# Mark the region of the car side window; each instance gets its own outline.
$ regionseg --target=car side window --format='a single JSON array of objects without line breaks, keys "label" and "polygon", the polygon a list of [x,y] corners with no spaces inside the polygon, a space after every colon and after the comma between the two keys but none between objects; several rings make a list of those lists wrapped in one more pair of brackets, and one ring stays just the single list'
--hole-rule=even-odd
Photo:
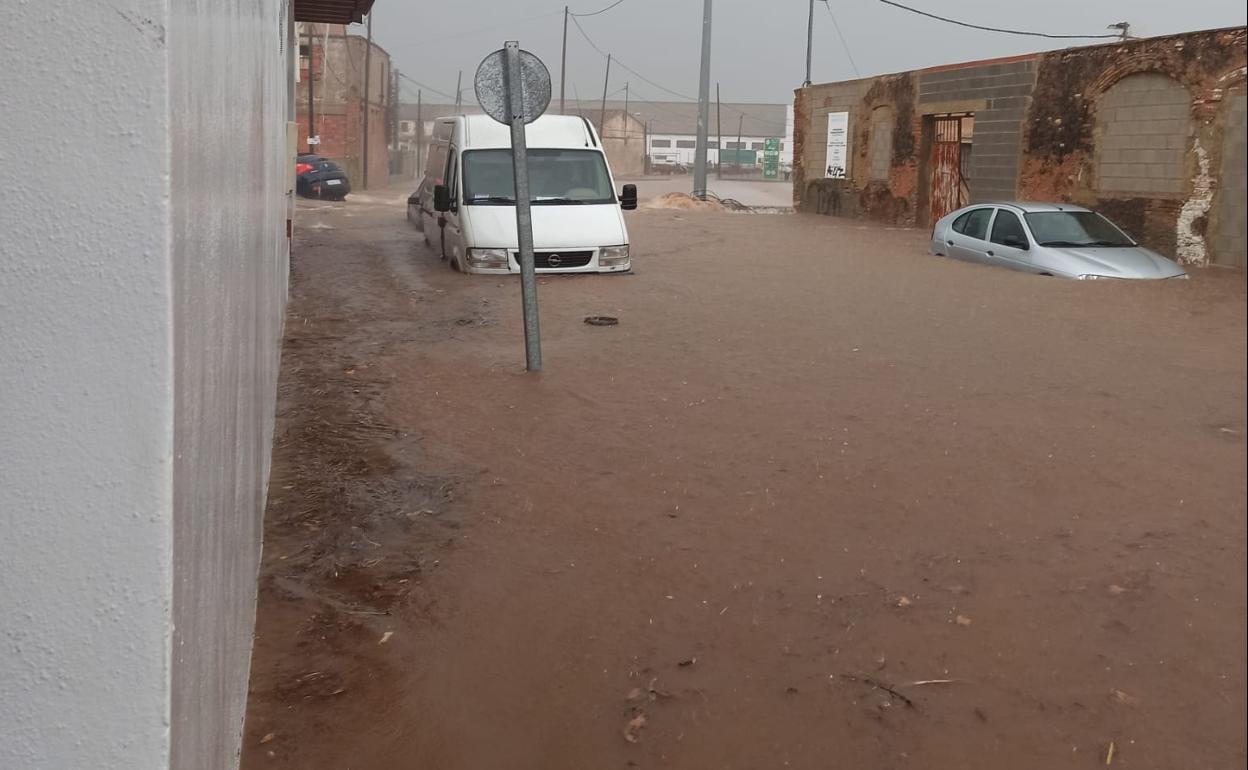
[{"label": "car side window", "polygon": [[453,202],[458,199],[458,153],[453,148],[448,155],[447,168],[444,175]]},{"label": "car side window", "polygon": [[1027,246],[1028,240],[1020,219],[1014,212],[1004,209],[998,209],[996,218],[993,223],[991,239],[993,243],[1019,248]]},{"label": "car side window", "polygon": [[952,228],[955,232],[975,239],[982,240],[986,239],[989,224],[992,212],[992,208],[975,209],[960,216],[954,221]]}]

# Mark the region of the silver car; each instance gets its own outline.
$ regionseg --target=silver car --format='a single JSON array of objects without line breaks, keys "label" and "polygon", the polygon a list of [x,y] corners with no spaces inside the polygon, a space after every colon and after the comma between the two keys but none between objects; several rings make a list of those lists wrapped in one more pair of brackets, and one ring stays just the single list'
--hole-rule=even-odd
[{"label": "silver car", "polygon": [[932,234],[931,253],[1038,274],[1085,280],[1187,278],[1186,273],[1178,264],[1138,244],[1105,217],[1085,208],[1064,204],[1034,203],[993,203],[969,206],[951,213],[937,222]]}]

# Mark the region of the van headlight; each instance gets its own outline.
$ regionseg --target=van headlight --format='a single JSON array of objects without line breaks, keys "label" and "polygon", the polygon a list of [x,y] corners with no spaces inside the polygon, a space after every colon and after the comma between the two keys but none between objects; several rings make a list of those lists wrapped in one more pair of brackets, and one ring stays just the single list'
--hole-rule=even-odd
[{"label": "van headlight", "polygon": [[509,257],[507,249],[497,248],[469,248],[467,252],[467,259],[470,266],[478,268],[493,269],[505,269],[509,267]]},{"label": "van headlight", "polygon": [[603,267],[608,267],[622,265],[628,263],[630,258],[629,249],[629,245],[623,245],[603,247],[599,249],[599,265]]}]

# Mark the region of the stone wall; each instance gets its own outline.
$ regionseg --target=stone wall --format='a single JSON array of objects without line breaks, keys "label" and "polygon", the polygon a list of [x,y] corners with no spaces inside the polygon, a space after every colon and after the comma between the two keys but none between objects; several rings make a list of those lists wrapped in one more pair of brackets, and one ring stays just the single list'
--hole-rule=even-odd
[{"label": "stone wall", "polygon": [[[1243,264],[1243,241],[1233,235],[1244,230],[1244,163],[1225,162],[1223,156],[1243,149],[1243,129],[1233,102],[1224,109],[1227,94],[1242,94],[1245,72],[1245,28],[1232,28],[1070,49],[999,60],[961,64],[803,88],[795,93],[794,203],[799,210],[922,226],[929,225],[931,119],[938,115],[974,115],[967,176],[970,202],[1017,199],[1071,202],[1102,210],[1145,244],[1189,264]],[[849,112],[850,149],[847,176],[842,180],[825,180],[827,113]],[[886,181],[879,172],[880,137],[871,137],[872,116],[881,106],[891,110],[891,161]]]}]

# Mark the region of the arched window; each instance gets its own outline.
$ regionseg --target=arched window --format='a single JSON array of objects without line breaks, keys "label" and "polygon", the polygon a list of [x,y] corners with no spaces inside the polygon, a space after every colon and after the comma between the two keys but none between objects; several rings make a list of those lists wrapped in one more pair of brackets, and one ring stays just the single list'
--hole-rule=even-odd
[{"label": "arched window", "polygon": [[1183,85],[1164,75],[1152,73],[1141,73],[1122,78],[1101,95],[1097,109],[1098,137],[1096,149],[1097,188],[1100,193],[1130,196],[1145,195],[1182,195],[1186,187],[1185,157],[1188,138],[1191,130],[1191,95]]},{"label": "arched window", "polygon": [[895,122],[893,109],[888,106],[878,106],[872,112],[870,118],[870,132],[868,146],[870,177],[871,181],[888,179],[893,147],[893,137]]}]

